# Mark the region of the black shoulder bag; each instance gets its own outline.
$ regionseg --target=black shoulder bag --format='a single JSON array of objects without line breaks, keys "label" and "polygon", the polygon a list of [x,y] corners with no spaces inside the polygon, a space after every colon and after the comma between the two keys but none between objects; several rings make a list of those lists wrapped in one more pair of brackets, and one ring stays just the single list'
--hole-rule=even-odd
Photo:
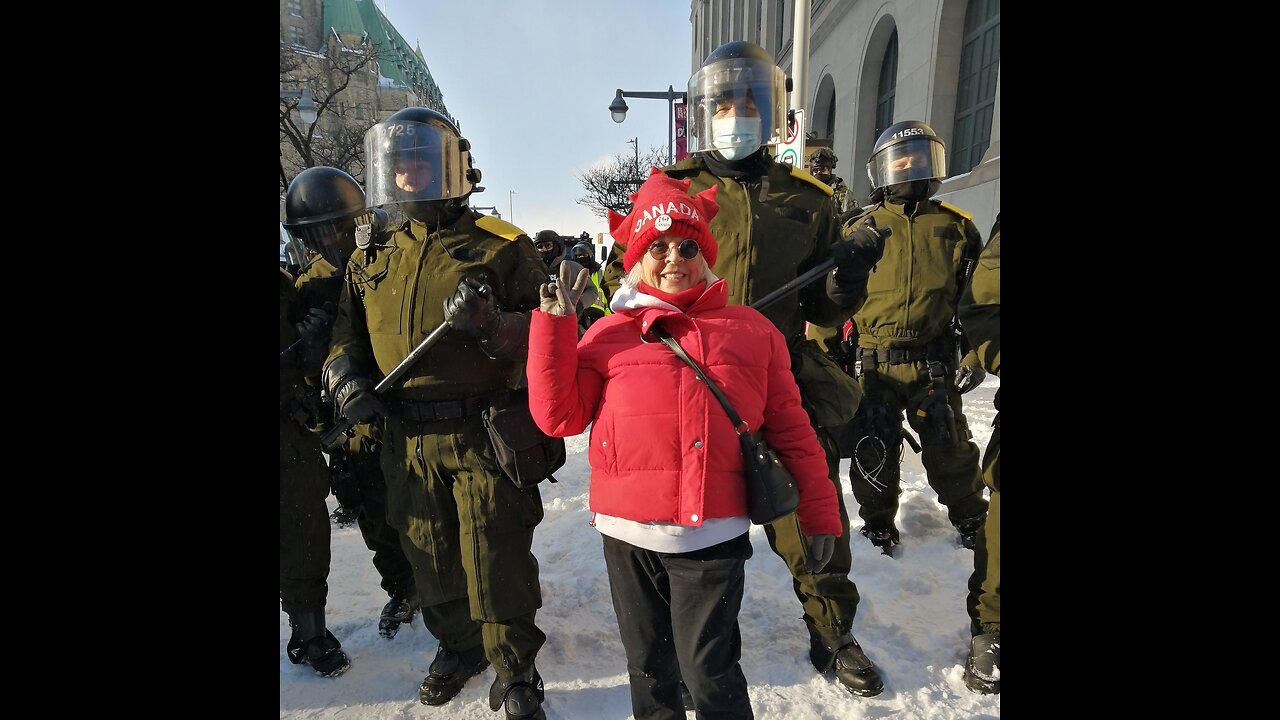
[{"label": "black shoulder bag", "polygon": [[700,367],[665,329],[655,324],[652,332],[693,370],[697,376],[711,391],[723,407],[738,436],[742,448],[748,499],[748,514],[752,522],[759,525],[769,524],[794,511],[799,505],[798,485],[792,475],[767,445],[759,431],[752,433],[747,425],[736,412],[721,389],[709,379]]}]

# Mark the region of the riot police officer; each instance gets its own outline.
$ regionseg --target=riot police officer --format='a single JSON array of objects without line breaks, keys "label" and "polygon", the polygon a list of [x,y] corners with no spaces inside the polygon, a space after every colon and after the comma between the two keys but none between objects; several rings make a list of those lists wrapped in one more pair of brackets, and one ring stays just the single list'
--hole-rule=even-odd
[{"label": "riot police officer", "polygon": [[832,199],[838,214],[841,215],[857,206],[855,199],[842,178],[834,174],[834,169],[838,163],[838,158],[830,148],[820,147],[809,158],[808,169],[814,176],[831,187],[833,192]]},{"label": "riot police officer", "polygon": [[[867,273],[883,242],[873,229],[842,242],[830,188],[805,171],[774,160],[768,150],[787,136],[787,79],[766,50],[752,43],[734,40],[715,49],[689,79],[690,135],[698,149],[691,157],[663,170],[673,177],[691,180],[691,195],[716,184],[720,209],[709,225],[720,246],[713,273],[729,280],[730,304],[751,304],[836,254],[840,264],[832,272],[761,310],[787,338],[792,370],[828,461],[829,475],[841,507],[842,535],[828,564],[818,574],[805,571],[807,544],[794,520],[764,526],[772,550],[787,563],[810,636],[810,659],[819,673],[834,669],[841,686],[855,694],[871,697],[883,691],[882,679],[853,636],[852,626],[860,596],[849,576],[851,558],[847,517],[840,489],[839,458],[835,442],[826,428],[839,425],[851,418],[858,401],[858,385],[804,335],[806,322],[829,327],[843,323],[865,296]],[[606,293],[612,296],[622,284],[624,246],[615,242],[606,265]]]},{"label": "riot police officer", "polygon": [[[296,285],[304,305],[313,313],[329,308],[324,334],[327,355],[328,338],[343,283],[343,270],[356,247],[357,226],[368,235],[376,213],[365,209],[365,194],[352,176],[333,167],[311,167],[298,174],[290,184],[286,194],[286,230],[315,256],[298,277]],[[379,617],[379,634],[389,639],[395,636],[401,624],[410,622],[418,606],[411,567],[400,545],[399,533],[387,523],[385,513],[386,488],[380,466],[381,428],[376,424],[358,424],[352,438],[342,446],[329,451],[330,487],[341,506],[334,516],[341,522],[356,522],[366,545],[373,553],[373,563],[381,577],[381,587],[390,596]],[[329,412],[317,419],[316,430],[328,429]],[[308,382],[319,389],[319,372]]]},{"label": "riot police officer", "polygon": [[333,678],[351,666],[337,638],[326,628],[325,615],[331,554],[329,526],[325,501],[329,488],[320,442],[306,424],[316,407],[315,397],[311,394],[304,378],[318,371],[326,343],[328,317],[315,318],[305,310],[295,288],[293,278],[283,267],[279,272],[281,368],[280,383],[280,604],[289,619],[291,634],[285,654],[293,664],[308,665],[320,675]]},{"label": "riot police officer", "polygon": [[[492,664],[497,676],[488,693],[491,709],[505,708],[507,719],[542,718],[543,683],[534,662],[547,637],[534,621],[541,601],[537,561],[531,551],[533,533],[544,514],[537,486],[523,490],[502,473],[481,414],[516,401],[523,374],[530,311],[539,305],[538,287],[550,279],[528,236],[515,226],[471,209],[467,200],[482,177],[471,160],[470,144],[446,116],[423,106],[398,111],[365,133],[367,206],[397,205],[406,219],[352,254],[323,377],[340,415],[355,423],[386,416],[382,465],[388,488],[387,520],[403,534],[403,546],[413,566],[424,621],[440,645],[418,692],[421,703],[440,706],[456,696],[468,679]],[[430,358],[412,365],[385,398],[374,392],[376,378],[390,373],[424,339],[447,322],[448,326],[429,349]]]},{"label": "riot police officer", "polygon": [[[965,685],[977,693],[988,694],[1000,692],[1000,498],[1000,388],[994,400],[997,412],[992,433],[982,460],[983,481],[990,493],[989,512],[983,531],[978,536],[974,551],[974,568],[969,578],[966,609],[970,618],[971,643],[964,674]],[[959,311],[965,333],[983,367],[1000,377],[1000,216],[998,212],[989,241],[982,251],[976,268],[962,298]]]},{"label": "riot police officer", "polygon": [[[966,548],[972,548],[988,508],[978,467],[979,454],[962,411],[961,395],[983,378],[962,368],[977,364],[971,353],[962,353],[955,318],[959,294],[982,247],[981,237],[968,212],[933,198],[946,174],[944,143],[925,122],[906,121],[893,124],[879,136],[866,166],[873,188],[871,203],[848,219],[843,230],[849,235],[869,219],[878,227],[892,230],[867,286],[868,298],[852,317],[857,343],[853,359],[859,366],[864,398],[851,429],[853,441],[851,480],[864,524],[861,533],[888,555],[901,540],[895,521],[898,508],[903,413],[919,437],[926,475]],[[811,337],[830,334],[820,330],[810,332]]]}]

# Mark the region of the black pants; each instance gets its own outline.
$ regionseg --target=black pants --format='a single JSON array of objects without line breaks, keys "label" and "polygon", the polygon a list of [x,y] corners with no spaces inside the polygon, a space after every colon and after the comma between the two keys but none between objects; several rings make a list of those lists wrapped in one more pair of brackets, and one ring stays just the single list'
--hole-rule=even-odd
[{"label": "black pants", "polygon": [[745,677],[740,667],[741,639],[738,616],[744,592],[745,562],[753,555],[748,533],[734,539],[694,552],[676,554],[650,551],[603,535],[603,547],[613,603],[627,660],[634,720],[683,720],[686,716],[677,686],[682,676],[695,702],[697,719],[753,719]]}]

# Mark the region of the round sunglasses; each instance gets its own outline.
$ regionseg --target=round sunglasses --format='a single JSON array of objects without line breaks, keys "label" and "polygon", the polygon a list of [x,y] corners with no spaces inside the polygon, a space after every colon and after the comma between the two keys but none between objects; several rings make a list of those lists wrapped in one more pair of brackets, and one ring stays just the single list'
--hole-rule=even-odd
[{"label": "round sunglasses", "polygon": [[[691,239],[685,239],[675,246],[680,256],[686,260],[691,259],[697,255],[700,249],[697,243]],[[648,252],[655,260],[665,260],[668,255],[670,247],[667,243],[661,240],[656,240],[648,246]]]}]

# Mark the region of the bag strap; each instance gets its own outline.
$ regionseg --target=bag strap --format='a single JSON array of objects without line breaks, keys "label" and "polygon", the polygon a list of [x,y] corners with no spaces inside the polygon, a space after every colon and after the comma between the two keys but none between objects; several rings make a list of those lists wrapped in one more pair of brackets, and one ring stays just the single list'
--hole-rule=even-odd
[{"label": "bag strap", "polygon": [[735,432],[740,436],[750,432],[748,424],[739,416],[720,387],[708,378],[702,369],[661,325],[654,323],[652,333],[671,349],[674,353],[692,369],[700,380],[705,383],[723,407],[734,426]]}]

